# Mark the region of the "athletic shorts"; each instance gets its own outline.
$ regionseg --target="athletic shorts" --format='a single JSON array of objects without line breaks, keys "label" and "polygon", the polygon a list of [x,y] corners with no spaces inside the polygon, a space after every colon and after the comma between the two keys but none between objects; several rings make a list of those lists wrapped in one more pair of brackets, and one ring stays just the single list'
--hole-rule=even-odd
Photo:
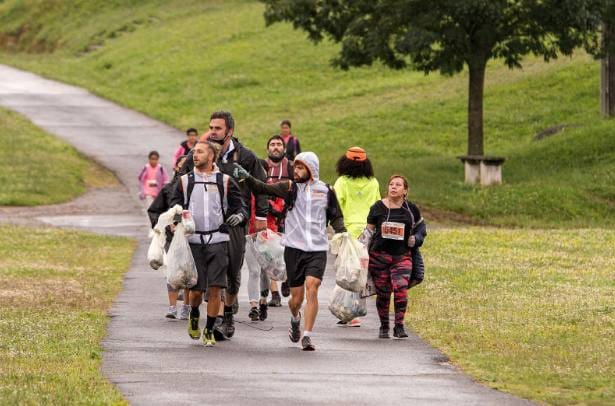
[{"label": "athletic shorts", "polygon": [[284,257],[287,273],[287,281],[290,287],[299,287],[304,285],[306,277],[309,276],[322,280],[326,266],[327,258],[327,251],[308,252],[285,246]]},{"label": "athletic shorts", "polygon": [[208,287],[215,287],[226,288],[227,284],[227,272],[229,264],[228,251],[228,243],[226,242],[211,244],[189,244],[191,249],[198,273],[198,277],[197,284],[190,289],[194,290],[205,291]]}]

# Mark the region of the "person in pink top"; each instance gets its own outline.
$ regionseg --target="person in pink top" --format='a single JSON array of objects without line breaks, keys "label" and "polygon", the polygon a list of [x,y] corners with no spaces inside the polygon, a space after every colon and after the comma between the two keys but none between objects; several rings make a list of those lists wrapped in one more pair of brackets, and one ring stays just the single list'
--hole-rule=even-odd
[{"label": "person in pink top", "polygon": [[285,156],[291,161],[295,160],[295,156],[301,153],[301,147],[298,138],[292,134],[291,129],[292,123],[288,120],[283,120],[280,124],[280,134],[286,146],[286,151]]},{"label": "person in pink top", "polygon": [[140,192],[140,199],[145,201],[146,206],[149,207],[164,185],[168,182],[169,178],[167,172],[159,163],[160,154],[156,151],[151,151],[148,155],[149,162],[143,167],[138,177]]},{"label": "person in pink top", "polygon": [[182,142],[174,153],[173,158],[172,167],[174,168],[176,165],[179,157],[187,155],[188,153],[194,146],[198,140],[198,131],[194,128],[190,128],[186,130],[186,139]]}]

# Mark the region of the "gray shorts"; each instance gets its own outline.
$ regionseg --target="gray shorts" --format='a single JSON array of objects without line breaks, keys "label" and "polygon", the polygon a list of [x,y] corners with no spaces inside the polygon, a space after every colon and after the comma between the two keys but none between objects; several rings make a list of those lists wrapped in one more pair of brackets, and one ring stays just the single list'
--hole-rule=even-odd
[{"label": "gray shorts", "polygon": [[205,291],[209,287],[215,287],[226,288],[227,284],[227,272],[229,264],[228,246],[227,242],[212,244],[190,244],[191,251],[195,262],[198,274],[197,284],[191,290]]}]

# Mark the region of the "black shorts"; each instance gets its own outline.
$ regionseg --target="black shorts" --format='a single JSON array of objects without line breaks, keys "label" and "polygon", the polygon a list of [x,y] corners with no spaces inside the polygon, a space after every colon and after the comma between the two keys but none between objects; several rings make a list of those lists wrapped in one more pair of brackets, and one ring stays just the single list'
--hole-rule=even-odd
[{"label": "black shorts", "polygon": [[190,289],[194,290],[205,291],[208,287],[215,287],[226,288],[227,284],[227,272],[229,264],[228,251],[228,242],[223,242],[214,244],[190,244],[191,251],[195,262],[198,274],[197,284]]},{"label": "black shorts", "polygon": [[287,273],[287,281],[290,287],[299,287],[304,285],[306,277],[309,276],[322,280],[326,266],[327,258],[327,251],[308,252],[285,246],[284,257]]}]

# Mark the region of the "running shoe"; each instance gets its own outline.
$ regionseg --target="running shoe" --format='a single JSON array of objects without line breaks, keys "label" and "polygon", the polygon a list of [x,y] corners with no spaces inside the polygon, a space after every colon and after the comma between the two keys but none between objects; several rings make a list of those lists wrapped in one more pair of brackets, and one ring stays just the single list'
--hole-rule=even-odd
[{"label": "running shoe", "polygon": [[186,304],[185,304],[181,306],[179,317],[180,320],[188,320],[191,309],[191,306]]},{"label": "running shoe", "polygon": [[390,328],[381,326],[379,330],[379,338],[383,339],[387,339],[390,338],[389,333],[389,329]]},{"label": "running shoe", "polygon": [[172,319],[176,319],[177,317],[177,310],[175,306],[169,306],[168,310],[165,316],[167,318]]},{"label": "running shoe", "polygon": [[268,305],[265,303],[260,303],[259,306],[259,319],[262,321],[266,320],[268,316]]},{"label": "running shoe", "polygon": [[339,327],[345,327],[348,323],[349,322],[341,320],[336,323]]},{"label": "running shoe", "polygon": [[199,328],[199,318],[190,316],[188,326],[188,333],[190,337],[194,340],[198,340],[201,336],[201,331]]},{"label": "running shoe", "polygon": [[294,321],[291,317],[291,323],[290,321],[291,326],[289,330],[289,337],[291,341],[295,343],[300,341],[301,336],[300,325],[301,319],[300,321],[301,315],[299,312],[299,320]]},{"label": "running shoe", "polygon": [[205,329],[204,327],[203,332],[203,342],[206,347],[210,347],[215,346],[216,342],[216,340],[213,331]]},{"label": "running shoe", "polygon": [[309,336],[304,336],[301,341],[302,349],[304,351],[315,351],[315,346],[312,344],[311,339]]},{"label": "running shoe", "polygon": [[281,290],[282,296],[286,297],[290,296],[290,288],[287,281],[286,281],[281,284]]},{"label": "running shoe", "polygon": [[282,306],[281,302],[281,298],[279,292],[272,292],[272,297],[270,301],[268,303],[269,306],[274,307],[280,307]]},{"label": "running shoe", "polygon": [[248,315],[251,321],[258,321],[259,319],[259,309],[256,307],[252,307]]},{"label": "running shoe", "polygon": [[214,325],[214,331],[213,329],[214,338],[218,341],[222,341],[226,340],[226,338],[223,334],[222,330],[221,329],[223,322],[223,317],[221,316],[217,316]]},{"label": "running shoe", "polygon": [[235,330],[233,314],[233,312],[225,312],[223,322],[219,329],[226,338],[232,338],[234,334]]},{"label": "running shoe", "polygon": [[349,327],[360,327],[361,325],[361,320],[357,318],[356,318],[347,323],[348,328]]},{"label": "running shoe", "polygon": [[394,332],[393,334],[395,338],[407,338],[408,336],[405,330],[403,325],[399,324],[394,326]]}]

